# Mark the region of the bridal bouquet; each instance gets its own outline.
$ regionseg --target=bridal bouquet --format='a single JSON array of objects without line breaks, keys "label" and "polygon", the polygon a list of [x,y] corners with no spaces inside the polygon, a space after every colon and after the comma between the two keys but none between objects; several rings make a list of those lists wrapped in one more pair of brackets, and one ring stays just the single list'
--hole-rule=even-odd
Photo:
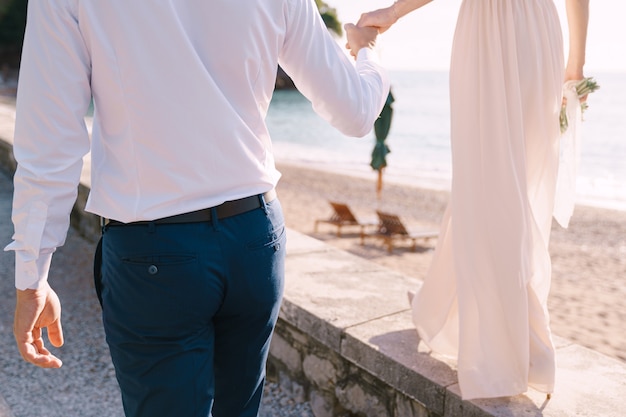
[{"label": "bridal bouquet", "polygon": [[[599,86],[596,81],[592,77],[588,77],[583,79],[579,81],[570,81],[566,83],[566,87],[574,90],[579,99],[597,90]],[[568,128],[569,124],[567,112],[567,105],[565,102],[562,106],[560,114],[560,125],[561,133],[564,133]],[[588,107],[588,103],[584,102],[580,104],[581,116]]]}]

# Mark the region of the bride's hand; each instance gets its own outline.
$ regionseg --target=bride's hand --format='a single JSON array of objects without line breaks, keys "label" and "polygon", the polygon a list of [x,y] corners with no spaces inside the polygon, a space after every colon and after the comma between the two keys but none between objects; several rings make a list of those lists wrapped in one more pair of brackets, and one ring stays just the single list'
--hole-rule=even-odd
[{"label": "bride's hand", "polygon": [[[585,78],[582,67],[576,67],[572,68],[568,65],[565,70],[565,82],[570,81],[579,81]],[[580,102],[582,103],[587,101],[588,95],[584,95],[586,96],[580,97]]]},{"label": "bride's hand", "polygon": [[387,31],[391,26],[397,22],[398,18],[397,14],[394,8],[395,4],[389,7],[380,9],[366,13],[362,14],[357,24],[358,27],[363,27],[367,26],[376,27],[380,33]]}]

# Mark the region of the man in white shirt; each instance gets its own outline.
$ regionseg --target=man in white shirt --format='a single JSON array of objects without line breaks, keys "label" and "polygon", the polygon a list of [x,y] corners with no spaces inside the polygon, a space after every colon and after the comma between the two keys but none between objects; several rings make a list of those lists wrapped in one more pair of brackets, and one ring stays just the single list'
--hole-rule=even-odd
[{"label": "man in white shirt", "polygon": [[[46,327],[53,346],[63,345],[59,300],[47,281],[52,254],[65,240],[84,155],[91,150],[91,192],[86,209],[104,218],[103,233],[96,259],[96,285],[103,310],[103,321],[127,416],[208,416],[257,416],[262,391],[268,346],[278,314],[283,285],[285,234],[281,208],[274,191],[280,175],[275,168],[265,119],[279,62],[321,116],[346,135],[363,136],[369,132],[384,103],[390,85],[371,52],[377,32],[347,24],[348,43],[357,65],[352,64],[329,35],[312,0],[252,0],[205,2],[178,0],[148,2],[63,0],[30,1],[18,91],[14,151],[18,164],[13,207],[14,241],[5,249],[15,251],[17,300],[14,332],[23,359],[41,367],[58,368],[62,362],[45,348],[41,330]],[[91,142],[83,119],[93,97],[95,111]]]}]

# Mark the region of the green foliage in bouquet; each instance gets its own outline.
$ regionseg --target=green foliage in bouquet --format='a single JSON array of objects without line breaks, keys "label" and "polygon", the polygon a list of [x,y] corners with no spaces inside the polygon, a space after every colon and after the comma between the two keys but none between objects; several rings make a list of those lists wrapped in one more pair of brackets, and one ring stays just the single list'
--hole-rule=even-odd
[{"label": "green foliage in bouquet", "polygon": [[[596,81],[592,77],[588,77],[583,79],[577,83],[575,87],[577,95],[580,98],[584,97],[600,88]],[[568,129],[569,123],[566,112],[566,106],[567,105],[563,104],[560,114],[560,128],[562,134]],[[588,108],[588,104],[584,101],[581,105],[581,114]]]}]

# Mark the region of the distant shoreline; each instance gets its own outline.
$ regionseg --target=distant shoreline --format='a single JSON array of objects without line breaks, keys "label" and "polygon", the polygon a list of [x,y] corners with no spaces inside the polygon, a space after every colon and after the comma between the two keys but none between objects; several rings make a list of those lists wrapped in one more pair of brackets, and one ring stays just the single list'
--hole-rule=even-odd
[{"label": "distant shoreline", "polygon": [[[277,161],[277,165],[281,165],[290,166],[334,174],[342,175],[368,181],[369,180],[374,181],[377,176],[376,172],[372,170],[368,172],[366,167],[362,171],[324,164],[321,163],[296,161],[285,159]],[[397,175],[390,175],[384,172],[383,178],[384,184],[391,184],[396,186],[407,187],[422,190],[427,190],[437,192],[444,192],[449,194],[450,190],[450,182],[437,179],[417,179],[416,181],[406,180],[405,181],[399,180]],[[577,198],[576,207],[584,207],[615,211],[621,213],[626,213],[626,201],[623,205],[617,202],[595,200],[591,199]]]}]

